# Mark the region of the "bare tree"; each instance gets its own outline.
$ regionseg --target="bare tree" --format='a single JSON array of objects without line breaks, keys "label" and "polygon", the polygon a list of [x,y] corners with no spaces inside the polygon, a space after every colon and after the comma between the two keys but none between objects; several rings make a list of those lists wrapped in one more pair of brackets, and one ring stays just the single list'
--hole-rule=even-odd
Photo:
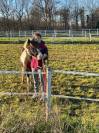
[{"label": "bare tree", "polygon": [[31,18],[31,25],[32,29],[39,29],[41,25],[41,14],[42,14],[40,6],[40,0],[35,0],[37,1],[33,0],[32,3],[33,1],[32,5],[31,14],[30,12]]},{"label": "bare tree", "polygon": [[18,28],[20,29],[18,30],[22,29],[23,26],[22,21],[23,17],[25,14],[25,9],[27,2],[27,0],[15,0],[15,12],[17,20],[19,24]]},{"label": "bare tree", "polygon": [[56,0],[38,0],[36,1],[34,0],[34,2],[36,6],[39,10],[41,14],[40,13],[41,17],[41,22],[42,20],[44,24],[45,22],[46,28],[47,29],[48,29],[52,27],[53,19],[54,19],[54,15],[56,7],[56,4],[59,2]]},{"label": "bare tree", "polygon": [[87,26],[89,26],[91,28],[95,27],[94,26],[94,12],[97,7],[98,6],[99,6],[98,2],[99,4],[99,1],[97,0],[86,0],[84,3],[86,7],[87,11],[88,9],[87,13],[88,11],[87,20]]},{"label": "bare tree", "polygon": [[30,26],[31,28],[30,24],[31,26],[31,12],[33,5],[32,4],[32,0],[27,0],[29,1],[26,0],[25,3],[24,11],[25,9],[24,13],[25,11],[25,15],[24,22],[26,26],[24,26],[28,28],[26,29],[31,29]]},{"label": "bare tree", "polygon": [[79,13],[81,22],[81,28],[85,28],[85,11],[84,7],[83,7],[79,9]]},{"label": "bare tree", "polygon": [[10,30],[10,24],[9,19],[10,19],[13,12],[13,0],[0,0],[0,11],[2,16],[3,24],[4,26],[2,27],[6,30]]},{"label": "bare tree", "polygon": [[[69,29],[69,20],[70,14],[70,10],[64,7],[64,9],[63,7],[60,11],[60,14],[62,18],[62,23],[64,24],[64,28],[67,29]],[[61,23],[61,22],[60,21],[60,23]]]},{"label": "bare tree", "polygon": [[79,7],[78,0],[73,0],[72,3],[73,6],[72,7],[73,11],[72,9],[73,12],[72,13],[75,23],[75,28],[78,29],[79,25],[78,26],[79,16]]},{"label": "bare tree", "polygon": [[[63,28],[68,29],[72,27],[77,29],[81,27],[81,28],[85,28],[87,23],[87,27],[91,28],[95,28],[95,24],[96,26],[98,22],[97,16],[98,18],[98,13],[97,7],[99,7],[99,0],[64,0],[64,2],[60,0],[0,0],[0,30],[10,30],[37,29],[61,29]],[[63,6],[62,4],[63,2]]]},{"label": "bare tree", "polygon": [[[71,5],[72,1],[70,0],[66,0],[63,2],[65,2],[63,6],[61,7],[60,14],[62,18],[63,24],[64,22],[64,27],[65,29],[69,29],[70,27],[70,23],[71,19],[70,21],[71,15]],[[61,23],[61,22],[60,21],[60,23]]]}]

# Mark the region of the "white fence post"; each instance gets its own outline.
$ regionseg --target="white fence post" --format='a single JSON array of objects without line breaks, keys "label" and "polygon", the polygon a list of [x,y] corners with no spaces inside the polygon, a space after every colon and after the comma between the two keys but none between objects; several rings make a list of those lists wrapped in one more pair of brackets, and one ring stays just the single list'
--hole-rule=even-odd
[{"label": "white fence post", "polygon": [[91,34],[90,28],[89,30],[89,34]]},{"label": "white fence post", "polygon": [[85,29],[85,37],[87,36],[86,33],[87,34]]},{"label": "white fence post", "polygon": [[54,30],[54,36],[56,39],[57,32],[56,34],[56,30]]},{"label": "white fence post", "polygon": [[25,37],[28,36],[26,34],[26,30],[24,33]]},{"label": "white fence post", "polygon": [[71,30],[69,30],[69,38],[71,35]]},{"label": "white fence post", "polygon": [[47,98],[46,103],[46,121],[48,121],[50,113],[51,107],[51,75],[52,77],[51,69],[49,68],[47,68],[47,87],[46,94]]},{"label": "white fence post", "polygon": [[10,30],[10,39],[12,36],[12,32]]},{"label": "white fence post", "polygon": [[45,29],[45,38],[47,35],[47,33]]},{"label": "white fence post", "polygon": [[82,31],[82,38],[84,34],[83,28]]},{"label": "white fence post", "polygon": [[90,33],[89,34],[90,43],[92,41],[92,37]]},{"label": "white fence post", "polygon": [[20,36],[20,29],[19,31],[19,38]]},{"label": "white fence post", "polygon": [[32,29],[32,37],[34,33]]},{"label": "white fence post", "polygon": [[7,30],[6,32],[6,37],[9,37]]},{"label": "white fence post", "polygon": [[97,28],[97,37],[99,34],[99,30]]}]

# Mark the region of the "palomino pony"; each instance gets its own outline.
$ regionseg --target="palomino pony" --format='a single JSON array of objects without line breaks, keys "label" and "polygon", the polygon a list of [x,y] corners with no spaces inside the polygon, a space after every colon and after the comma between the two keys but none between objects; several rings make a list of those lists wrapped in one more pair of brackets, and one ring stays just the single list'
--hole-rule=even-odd
[{"label": "palomino pony", "polygon": [[29,39],[25,42],[24,47],[24,49],[20,57],[20,61],[22,65],[22,84],[24,81],[24,76],[26,75],[27,80],[27,84],[29,88],[30,82],[29,74],[23,74],[26,72],[31,72],[31,56],[33,55],[33,51],[31,54],[31,49],[32,49],[36,48],[37,42],[33,40],[31,42]]}]

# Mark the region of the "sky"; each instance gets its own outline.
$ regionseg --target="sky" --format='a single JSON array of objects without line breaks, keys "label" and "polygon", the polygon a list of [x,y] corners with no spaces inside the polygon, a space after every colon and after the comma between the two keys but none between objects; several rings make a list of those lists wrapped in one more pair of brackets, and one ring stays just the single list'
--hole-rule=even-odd
[{"label": "sky", "polygon": [[67,2],[67,6],[70,1],[73,2],[77,3],[76,2],[78,1],[79,5],[79,6],[83,6],[84,7],[89,6],[93,8],[95,5],[95,7],[99,7],[99,0],[64,0],[60,0],[62,4],[62,5],[66,5]]}]

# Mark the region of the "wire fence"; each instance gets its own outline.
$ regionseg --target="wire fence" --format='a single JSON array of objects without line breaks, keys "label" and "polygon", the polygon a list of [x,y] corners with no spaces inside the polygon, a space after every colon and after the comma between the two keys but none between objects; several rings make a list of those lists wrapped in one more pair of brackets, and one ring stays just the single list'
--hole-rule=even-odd
[{"label": "wire fence", "polygon": [[[46,85],[47,83],[46,88],[46,99],[44,100],[45,104],[45,109],[46,107],[45,112],[46,116],[46,120],[47,122],[50,116],[51,108],[51,101],[52,103],[51,97],[56,98],[65,99],[74,100],[81,101],[85,101],[89,102],[87,101],[94,103],[92,102],[98,103],[99,101],[99,100],[97,97],[96,99],[92,98],[85,97],[71,96],[60,95],[52,94],[52,76],[54,73],[61,74],[70,75],[74,75],[89,76],[96,77],[98,76],[99,78],[99,73],[95,73],[81,72],[72,71],[56,70],[52,70],[48,68],[46,70],[47,75],[46,73],[47,76],[46,77],[47,80]],[[12,101],[12,97],[18,96],[16,97],[28,96],[32,96],[35,94],[32,92],[13,92],[11,88],[10,91],[11,92],[4,92],[4,90],[2,91],[1,89],[0,96],[1,97],[0,100],[1,102],[2,96],[7,96],[11,98]],[[0,70],[0,75],[7,75],[11,74],[12,75],[16,75],[16,76],[21,74],[23,72],[17,71],[4,71]],[[23,74],[33,74],[30,72],[26,72]],[[10,113],[11,111],[11,104],[10,106]],[[40,93],[37,95],[41,95]],[[37,72],[36,74],[38,74]]]},{"label": "wire fence", "polygon": [[[71,96],[57,95],[51,94],[51,85],[52,87],[51,82],[52,79],[51,76],[53,73],[61,74],[70,75],[77,75],[91,77],[89,76],[94,77],[99,77],[99,73],[95,73],[81,72],[71,71],[57,70],[50,70],[49,73],[48,77],[46,78],[48,78],[47,82],[48,86],[49,89],[47,93],[49,93],[50,93],[50,96],[60,98],[70,99],[81,100],[90,101],[95,102],[99,102],[99,99],[95,99],[80,97],[75,97]],[[12,96],[16,95],[19,96],[17,95],[21,96],[19,95],[26,95],[28,96],[31,95],[35,94],[30,92],[28,93],[24,93],[10,92],[0,92],[0,95],[8,95]],[[17,71],[1,71],[0,69],[0,75],[11,74],[18,74],[18,75],[22,73],[23,72]],[[24,72],[24,74],[32,74],[32,72]],[[42,74],[46,74],[44,73],[42,72]],[[38,72],[35,73],[38,74]],[[49,94],[46,95],[48,96]]]},{"label": "wire fence", "polygon": [[[71,71],[59,70],[52,70],[52,73],[56,73],[70,75],[77,75],[86,76],[99,77],[99,73],[95,73],[85,72]],[[40,72],[27,72],[15,71],[14,69],[14,71],[0,70],[0,76],[2,74],[6,75],[4,74],[30,74],[31,75],[33,73],[37,74]],[[42,72],[42,74],[45,74],[45,72]]]}]

